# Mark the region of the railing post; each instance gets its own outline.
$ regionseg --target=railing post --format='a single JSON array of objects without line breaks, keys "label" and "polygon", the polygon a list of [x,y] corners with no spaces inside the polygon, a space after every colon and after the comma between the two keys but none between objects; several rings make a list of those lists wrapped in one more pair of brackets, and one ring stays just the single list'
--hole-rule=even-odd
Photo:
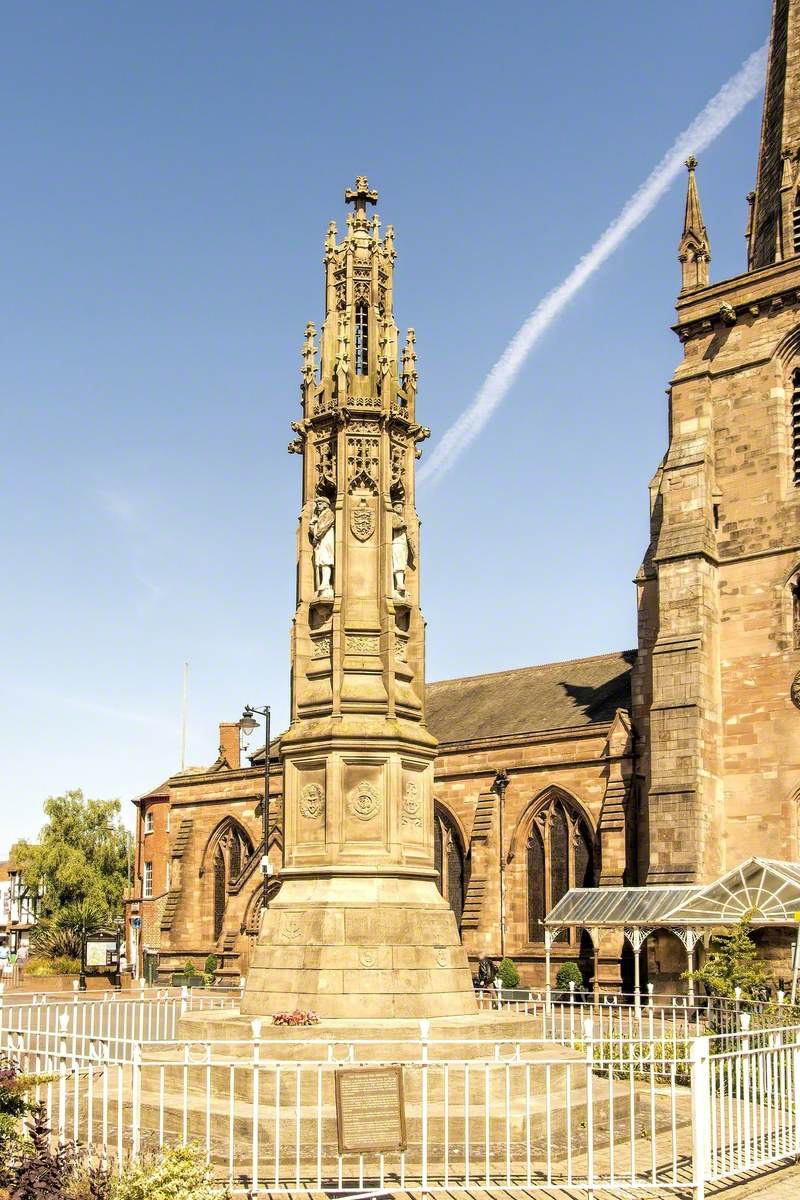
[{"label": "railing post", "polygon": [[593,1101],[594,1039],[594,1019],[590,1016],[584,1019],[583,1026],[586,1068],[585,1075],[587,1121],[586,1122],[587,1150],[587,1200],[593,1200],[594,1190],[594,1124]]},{"label": "railing post", "polygon": [[[421,1182],[422,1195],[425,1196],[428,1190],[428,1075],[430,1021],[424,1019],[419,1022],[420,1028],[421,1050]],[[469,1097],[465,1096],[465,1104],[469,1104]]]},{"label": "railing post", "polygon": [[260,1044],[262,1024],[261,1020],[257,1018],[251,1021],[253,1043],[252,1078],[252,1119],[251,1123],[252,1157],[251,1163],[252,1185],[250,1193],[251,1197],[257,1197],[259,1192],[258,1176],[259,1172],[259,1125],[258,1121],[259,1113],[259,1082]]},{"label": "railing post", "polygon": [[72,1053],[73,1061],[76,1057],[77,1051],[78,1023],[78,980],[73,980],[72,985],[73,992],[72,1007]]},{"label": "railing post", "polygon": [[691,1065],[692,1156],[692,1178],[693,1200],[705,1200],[705,1186],[709,1171],[710,1133],[710,1039],[706,1037],[692,1038],[690,1051]]},{"label": "railing post", "polygon": [[140,1152],[141,1110],[141,1074],[142,1068],[141,1045],[137,1040],[132,1046],[132,1087],[131,1104],[132,1108],[131,1117],[131,1155],[134,1160],[138,1158]]},{"label": "railing post", "polygon": [[800,1155],[800,1036],[796,1028],[792,1034],[794,1042],[792,1049],[793,1087],[793,1112],[794,1118],[793,1135],[793,1148],[795,1155]]},{"label": "railing post", "polygon": [[59,1061],[58,1065],[59,1087],[59,1108],[57,1124],[58,1128],[58,1141],[62,1145],[65,1141],[66,1103],[67,1051],[67,1043],[66,1038],[68,1022],[68,1017],[66,1009],[59,1014],[58,1022],[59,1030],[58,1053]]},{"label": "railing post", "polygon": [[181,1016],[186,1014],[188,1007],[189,992],[188,988],[185,984],[181,986],[180,1007]]},{"label": "railing post", "polygon": [[749,1052],[750,1048],[749,1032],[752,1016],[748,1013],[742,1013],[740,1017],[740,1025],[742,1034],[741,1043],[742,1067],[743,1109],[744,1160],[746,1169],[751,1166],[752,1159],[751,1136],[751,1105],[750,1082],[751,1065]]},{"label": "railing post", "polygon": [[654,983],[647,983],[648,999],[648,1007],[652,1008],[654,1005]]}]

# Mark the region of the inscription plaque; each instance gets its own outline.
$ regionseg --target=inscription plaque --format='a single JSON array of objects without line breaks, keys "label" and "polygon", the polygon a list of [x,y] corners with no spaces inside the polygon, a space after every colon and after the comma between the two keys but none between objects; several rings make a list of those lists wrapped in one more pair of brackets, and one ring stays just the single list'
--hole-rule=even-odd
[{"label": "inscription plaque", "polygon": [[335,1090],[338,1146],[339,1154],[402,1151],[407,1148],[403,1084],[403,1070],[400,1065],[374,1068],[345,1068],[335,1070]]}]

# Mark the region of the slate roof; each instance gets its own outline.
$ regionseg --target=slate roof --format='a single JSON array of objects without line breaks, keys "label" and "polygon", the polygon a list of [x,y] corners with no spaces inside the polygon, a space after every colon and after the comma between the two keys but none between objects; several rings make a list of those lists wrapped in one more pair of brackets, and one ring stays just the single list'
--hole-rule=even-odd
[{"label": "slate roof", "polygon": [[[631,709],[631,671],[637,652],[632,650],[615,652],[591,657],[428,683],[426,687],[426,719],[428,726],[441,743],[451,743],[577,727],[610,722],[618,708]],[[263,765],[265,748],[261,747],[248,756],[252,765]],[[271,755],[278,756],[280,738],[271,741]]]},{"label": "slate roof", "polygon": [[429,683],[426,689],[426,717],[428,726],[440,742],[447,743],[579,727],[611,721],[617,708],[631,709],[631,669],[636,657],[636,651],[624,651],[567,661]]}]

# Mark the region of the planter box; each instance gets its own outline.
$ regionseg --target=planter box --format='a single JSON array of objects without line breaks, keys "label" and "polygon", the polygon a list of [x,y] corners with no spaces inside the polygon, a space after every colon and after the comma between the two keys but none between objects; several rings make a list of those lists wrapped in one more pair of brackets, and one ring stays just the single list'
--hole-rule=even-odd
[{"label": "planter box", "polygon": [[192,988],[205,987],[205,981],[202,974],[188,977],[181,973],[173,973],[171,977],[171,986],[176,987],[183,987]]},{"label": "planter box", "polygon": [[[78,975],[26,975],[24,973],[18,986],[14,988],[15,993],[45,993],[58,992],[71,993],[73,989],[73,984],[78,981]],[[115,990],[110,979],[105,976],[86,976],[87,990],[92,991]],[[122,977],[123,990],[131,987],[131,976],[125,973]]]}]

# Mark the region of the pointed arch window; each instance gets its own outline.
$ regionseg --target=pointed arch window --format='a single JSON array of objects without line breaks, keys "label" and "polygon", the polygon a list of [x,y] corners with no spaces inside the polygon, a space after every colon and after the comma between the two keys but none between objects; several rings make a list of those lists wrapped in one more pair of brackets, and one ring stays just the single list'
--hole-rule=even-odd
[{"label": "pointed arch window", "polygon": [[792,648],[795,650],[800,650],[800,572],[790,582],[792,632]]},{"label": "pointed arch window", "polygon": [[[527,882],[528,934],[530,942],[539,943],[544,941],[543,918],[571,887],[590,887],[595,885],[594,866],[594,839],[590,827],[568,795],[559,789],[552,789],[545,793],[534,814],[527,843]],[[577,945],[578,932],[565,930],[558,939]]]},{"label": "pointed arch window", "polygon": [[793,236],[793,250],[795,254],[800,254],[800,191],[795,197],[795,202],[792,216],[793,224],[792,228]]},{"label": "pointed arch window", "polygon": [[226,879],[225,860],[222,845],[219,845],[215,853],[214,860],[213,882],[214,918],[214,940],[218,939],[222,931],[226,901]]},{"label": "pointed arch window", "polygon": [[791,423],[792,461],[793,482],[796,487],[800,486],[800,368],[794,370],[792,378]]},{"label": "pointed arch window", "polygon": [[435,867],[438,874],[437,886],[455,914],[457,924],[460,930],[469,875],[468,863],[460,835],[454,819],[442,805],[436,803],[434,815],[434,845]]},{"label": "pointed arch window", "polygon": [[218,939],[222,933],[229,892],[251,860],[254,850],[252,840],[242,825],[234,817],[226,817],[216,828],[206,844],[200,872],[201,877],[209,867],[213,876],[211,890],[214,940]]},{"label": "pointed arch window", "polygon": [[360,301],[355,306],[355,370],[357,375],[367,375],[369,370],[368,360],[369,356],[368,349],[368,308],[366,302]]}]

